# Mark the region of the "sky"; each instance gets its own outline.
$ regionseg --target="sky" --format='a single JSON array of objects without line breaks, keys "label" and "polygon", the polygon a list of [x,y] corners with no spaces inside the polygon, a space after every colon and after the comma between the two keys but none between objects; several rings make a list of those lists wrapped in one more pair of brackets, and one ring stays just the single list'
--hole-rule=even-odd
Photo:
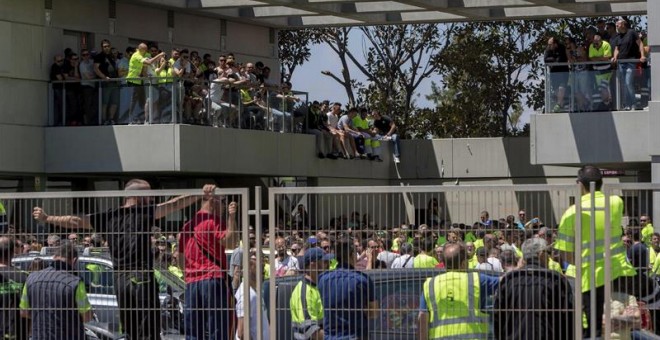
[{"label": "sky", "polygon": [[[337,75],[341,72],[341,62],[333,50],[325,44],[311,46],[311,58],[301,66],[298,66],[295,70],[291,81],[294,89],[301,91],[308,92],[310,101],[316,100],[320,101],[324,100],[337,101],[344,103],[348,103],[348,98],[342,86],[333,79],[327,76],[322,75],[321,71],[327,70],[332,72]],[[440,83],[441,77],[437,74],[423,80],[418,89],[416,101],[418,107],[434,107],[433,103],[425,98],[426,95],[431,93],[431,85],[432,81]],[[359,61],[363,62],[362,46],[365,39],[359,30],[353,29],[349,38],[349,48]],[[366,82],[366,79],[358,69],[349,62],[351,76],[359,81]],[[527,108],[522,115],[520,126],[529,122],[533,110]]]}]

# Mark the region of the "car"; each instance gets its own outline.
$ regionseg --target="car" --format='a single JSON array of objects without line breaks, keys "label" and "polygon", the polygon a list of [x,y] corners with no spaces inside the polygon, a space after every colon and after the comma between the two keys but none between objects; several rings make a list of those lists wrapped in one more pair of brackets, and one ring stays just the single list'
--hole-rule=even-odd
[{"label": "car", "polygon": [[[99,339],[123,339],[120,327],[118,306],[113,283],[113,265],[107,248],[86,248],[80,250],[76,268],[87,289],[88,297],[94,311],[95,316],[94,321],[85,324],[89,337],[93,339],[92,333]],[[178,302],[185,288],[185,282],[165,269],[157,269],[159,281],[159,297],[161,304],[161,320],[163,327],[163,339],[183,339],[182,305]],[[28,272],[36,259],[42,260],[42,268],[48,266],[53,260],[53,255],[56,248],[50,247],[45,247],[39,252],[33,252],[16,256],[12,260],[12,265]]]},{"label": "car", "polygon": [[[440,269],[388,269],[384,270],[372,270],[364,271],[374,282],[376,290],[375,296],[380,305],[380,311],[377,318],[370,321],[369,338],[373,339],[394,340],[404,340],[416,338],[418,325],[417,320],[422,286],[427,277],[428,278],[444,271]],[[294,339],[291,330],[291,315],[289,305],[290,298],[296,284],[301,281],[302,275],[277,278],[276,283],[276,294],[277,339]],[[263,288],[265,304],[269,303],[268,295],[269,291],[267,280]]]}]

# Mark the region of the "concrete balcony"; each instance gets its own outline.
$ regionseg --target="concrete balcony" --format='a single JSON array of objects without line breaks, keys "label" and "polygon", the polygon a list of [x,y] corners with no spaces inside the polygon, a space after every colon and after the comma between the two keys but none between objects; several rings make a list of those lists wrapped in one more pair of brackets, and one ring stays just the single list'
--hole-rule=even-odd
[{"label": "concrete balcony", "polygon": [[555,165],[578,165],[590,163],[613,168],[634,168],[644,164],[648,165],[651,161],[651,155],[657,155],[659,144],[654,127],[660,126],[660,108],[657,103],[651,102],[650,110],[543,114],[532,115],[531,126],[530,155],[532,164]]}]

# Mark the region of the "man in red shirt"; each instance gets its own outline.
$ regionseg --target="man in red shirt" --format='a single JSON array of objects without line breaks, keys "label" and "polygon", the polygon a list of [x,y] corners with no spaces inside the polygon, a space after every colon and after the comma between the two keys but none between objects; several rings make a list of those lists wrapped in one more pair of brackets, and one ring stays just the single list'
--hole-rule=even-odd
[{"label": "man in red shirt", "polygon": [[192,220],[185,224],[181,233],[179,252],[183,253],[185,260],[184,275],[186,283],[185,298],[184,324],[186,339],[231,339],[231,308],[229,302],[231,294],[227,279],[227,266],[225,252],[226,247],[234,248],[238,242],[240,231],[236,230],[237,203],[231,201],[227,210],[229,216],[225,216],[225,199],[216,195],[204,199],[202,206]]}]

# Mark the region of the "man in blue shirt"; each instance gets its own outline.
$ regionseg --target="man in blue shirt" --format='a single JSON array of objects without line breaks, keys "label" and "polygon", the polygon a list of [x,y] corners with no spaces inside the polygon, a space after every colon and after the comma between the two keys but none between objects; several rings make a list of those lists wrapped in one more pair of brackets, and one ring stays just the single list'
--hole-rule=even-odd
[{"label": "man in blue shirt", "polygon": [[356,259],[353,243],[347,239],[343,239],[335,243],[335,257],[338,263],[336,270],[328,271],[322,274],[319,279],[318,286],[324,309],[324,324],[325,340],[362,339],[369,339],[368,321],[378,316],[379,307],[375,295],[375,287],[373,281],[365,274],[355,270],[354,266]]}]

